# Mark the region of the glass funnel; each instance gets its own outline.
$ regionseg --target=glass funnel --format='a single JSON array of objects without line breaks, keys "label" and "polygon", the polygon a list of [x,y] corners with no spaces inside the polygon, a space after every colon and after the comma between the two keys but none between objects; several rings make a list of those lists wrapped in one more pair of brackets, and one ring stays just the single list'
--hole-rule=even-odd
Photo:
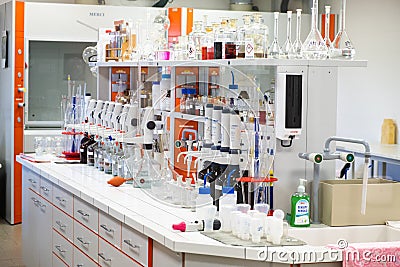
[{"label": "glass funnel", "polygon": [[292,11],[287,11],[287,33],[286,40],[282,48],[283,56],[286,58],[291,58],[289,59],[295,58],[295,53],[293,45],[291,39],[291,29],[292,15]]},{"label": "glass funnel", "polygon": [[352,42],[349,37],[346,31],[345,24],[345,18],[346,0],[342,0],[341,17],[341,27],[336,36],[333,43],[334,48],[333,51],[333,55],[334,57],[338,57],[353,58],[355,54],[355,49]]},{"label": "glass funnel", "polygon": [[279,58],[282,53],[282,51],[279,45],[278,36],[278,30],[279,16],[279,12],[274,12],[274,39],[269,49],[269,56],[272,58]]},{"label": "glass funnel", "polygon": [[302,48],[302,43],[300,39],[301,33],[301,17],[302,9],[296,9],[296,39],[294,43],[293,44],[293,49],[295,53],[295,58],[299,59],[302,58],[301,50]]},{"label": "glass funnel", "polygon": [[322,37],[320,32],[317,27],[318,19],[318,15],[317,6],[315,3],[312,9],[311,8],[312,14],[312,19],[311,30],[302,46],[302,54],[304,58],[309,59],[326,59],[328,54],[328,49]]}]

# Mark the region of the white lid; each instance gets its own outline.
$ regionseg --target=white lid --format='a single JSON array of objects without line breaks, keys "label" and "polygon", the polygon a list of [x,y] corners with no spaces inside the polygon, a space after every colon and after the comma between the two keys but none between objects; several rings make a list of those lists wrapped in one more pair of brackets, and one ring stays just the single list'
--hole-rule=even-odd
[{"label": "white lid", "polygon": [[298,192],[304,193],[305,191],[305,184],[307,180],[305,179],[299,179],[299,185],[297,191]]}]

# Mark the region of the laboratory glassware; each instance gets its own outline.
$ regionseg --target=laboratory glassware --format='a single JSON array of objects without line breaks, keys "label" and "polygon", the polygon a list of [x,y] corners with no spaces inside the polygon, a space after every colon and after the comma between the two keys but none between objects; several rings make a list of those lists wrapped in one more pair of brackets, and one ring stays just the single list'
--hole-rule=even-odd
[{"label": "laboratory glassware", "polygon": [[298,58],[302,58],[301,53],[301,48],[303,44],[302,44],[300,39],[301,25],[301,9],[296,9],[296,39],[293,44],[293,49],[295,53],[295,58],[300,59]]},{"label": "laboratory glassware", "polygon": [[203,29],[203,22],[201,21],[196,21],[194,23],[193,30],[189,35],[190,40],[191,38],[191,42],[193,42],[195,50],[194,58],[197,60],[201,60],[202,58],[202,47],[204,46],[203,42],[205,41],[205,37],[206,33]]},{"label": "laboratory glassware", "polygon": [[333,42],[334,49],[333,51],[334,57],[336,57],[353,58],[355,54],[355,49],[352,42],[349,37],[346,31],[345,24],[345,22],[346,0],[342,0],[341,13],[341,27],[336,36]]},{"label": "laboratory glassware", "polygon": [[282,48],[282,51],[285,58],[293,58],[295,57],[295,53],[293,45],[291,39],[291,29],[292,15],[292,11],[287,11],[287,35],[286,40]]},{"label": "laboratory glassware", "polygon": [[245,58],[245,44],[246,38],[249,38],[249,32],[251,21],[251,15],[247,14],[244,14],[242,20],[243,18],[243,26],[240,27],[237,32],[237,42],[238,50],[237,57],[240,58]]},{"label": "laboratory glassware", "polygon": [[325,6],[325,34],[324,41],[328,49],[331,50],[333,48],[332,43],[330,39],[330,12],[331,6]]},{"label": "laboratory glassware", "polygon": [[254,50],[254,56],[257,58],[262,58],[267,57],[268,43],[268,38],[269,30],[267,26],[263,24],[262,15],[261,13],[257,13],[253,14],[253,23],[250,29],[250,34],[253,40]]},{"label": "laboratory glassware", "polygon": [[318,5],[314,4],[314,8],[313,6],[311,10],[312,12],[312,20],[310,33],[308,35],[302,46],[302,54],[304,58],[309,59],[326,59],[328,54],[328,49],[322,37],[320,32],[317,27],[318,11],[316,7]]},{"label": "laboratory glassware", "polygon": [[274,39],[270,47],[268,52],[270,57],[275,59],[279,58],[282,53],[281,47],[279,46],[278,35],[278,30],[279,16],[279,12],[274,12]]}]

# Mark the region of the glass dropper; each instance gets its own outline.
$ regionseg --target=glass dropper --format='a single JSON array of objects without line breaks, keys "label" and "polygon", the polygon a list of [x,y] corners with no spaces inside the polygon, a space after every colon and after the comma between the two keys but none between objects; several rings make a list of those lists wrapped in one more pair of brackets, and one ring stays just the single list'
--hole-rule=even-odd
[{"label": "glass dropper", "polygon": [[334,43],[333,41],[334,51],[334,56],[337,57],[353,58],[355,54],[355,49],[346,31],[345,24],[345,16],[346,4],[346,0],[342,0],[341,15],[341,27],[335,38]]}]

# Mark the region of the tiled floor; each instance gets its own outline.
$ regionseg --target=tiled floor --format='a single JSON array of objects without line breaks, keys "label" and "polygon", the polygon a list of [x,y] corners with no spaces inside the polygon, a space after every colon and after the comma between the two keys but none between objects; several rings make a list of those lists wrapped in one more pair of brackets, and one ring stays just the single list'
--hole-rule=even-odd
[{"label": "tiled floor", "polygon": [[21,224],[13,226],[7,223],[4,219],[0,217],[0,267],[11,267],[24,266],[22,258],[22,231]]}]

